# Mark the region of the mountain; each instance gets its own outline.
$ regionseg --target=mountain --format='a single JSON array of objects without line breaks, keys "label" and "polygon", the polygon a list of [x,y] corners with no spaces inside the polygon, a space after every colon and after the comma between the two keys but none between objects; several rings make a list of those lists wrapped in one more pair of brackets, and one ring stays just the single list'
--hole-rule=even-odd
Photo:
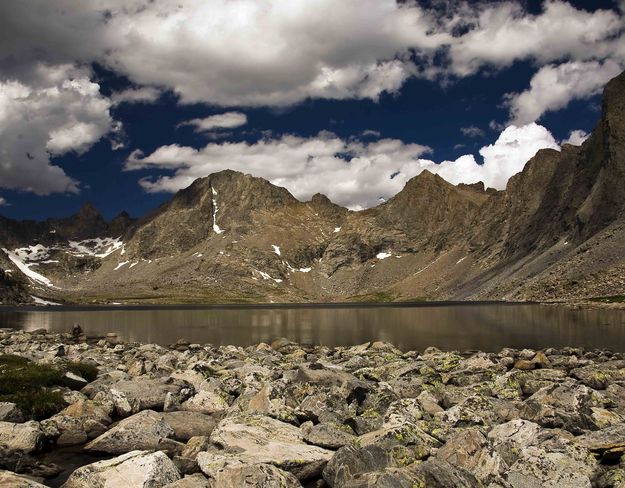
[{"label": "mountain", "polygon": [[560,151],[541,149],[509,183],[504,191],[485,189],[483,184],[454,185],[427,171],[411,179],[397,195],[377,207],[355,213],[337,205],[320,193],[307,202],[298,201],[286,190],[259,178],[228,170],[199,179],[150,214],[136,221],[124,213],[107,223],[91,204],[69,219],[18,222],[0,217],[0,296],[4,302],[21,302],[39,299],[69,302],[272,302],[418,300],[426,299],[579,300],[625,294],[625,72],[605,86],[601,119],[589,138],[580,146],[564,145]]}]

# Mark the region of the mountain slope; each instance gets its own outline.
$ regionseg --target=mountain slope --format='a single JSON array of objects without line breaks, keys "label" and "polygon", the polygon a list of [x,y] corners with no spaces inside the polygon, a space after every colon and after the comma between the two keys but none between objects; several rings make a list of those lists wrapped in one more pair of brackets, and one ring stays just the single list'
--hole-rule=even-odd
[{"label": "mountain slope", "polygon": [[146,217],[134,222],[125,213],[108,223],[89,205],[73,217],[37,223],[0,219],[0,247],[5,249],[0,261],[0,293],[4,301],[21,302],[32,296],[72,302],[255,302],[447,299],[575,300],[608,295],[625,295],[625,73],[605,86],[602,117],[589,139],[579,147],[565,145],[561,151],[541,150],[509,182],[505,191],[486,189],[480,184],[455,186],[427,171],[410,180],[402,191],[387,202],[365,211],[353,212],[336,205],[320,194],[305,202],[298,201],[289,192],[262,179],[226,170],[201,178]]}]

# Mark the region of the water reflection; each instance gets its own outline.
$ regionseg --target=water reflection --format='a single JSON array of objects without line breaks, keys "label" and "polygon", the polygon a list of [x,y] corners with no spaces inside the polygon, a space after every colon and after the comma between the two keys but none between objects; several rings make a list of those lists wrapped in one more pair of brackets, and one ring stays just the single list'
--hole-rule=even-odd
[{"label": "water reflection", "polygon": [[30,330],[42,328],[57,332],[69,331],[74,323],[79,323],[88,335],[96,335],[115,331],[123,340],[169,344],[180,338],[199,343],[247,345],[283,337],[303,343],[330,345],[351,345],[373,340],[384,340],[394,343],[403,350],[420,349],[433,345],[445,349],[476,349],[495,351],[503,347],[530,348],[577,346],[625,351],[625,312],[616,310],[575,310],[564,307],[532,305],[449,305],[418,307],[353,307],[347,308],[325,307],[296,308],[158,309],[143,309],[69,310],[65,309],[23,310],[0,310],[0,326]]}]

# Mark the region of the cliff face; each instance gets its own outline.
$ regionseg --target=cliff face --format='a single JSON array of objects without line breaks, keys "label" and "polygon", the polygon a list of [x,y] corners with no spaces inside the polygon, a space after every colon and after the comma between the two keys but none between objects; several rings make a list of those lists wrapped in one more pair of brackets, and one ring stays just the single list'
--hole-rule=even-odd
[{"label": "cliff face", "polygon": [[[526,165],[523,171],[511,178],[505,191],[485,190],[483,185],[454,185],[427,171],[410,180],[402,191],[383,205],[360,212],[349,211],[316,194],[309,203],[296,200],[289,192],[262,179],[227,170],[197,180],[151,214],[135,222],[125,213],[106,223],[97,210],[88,205],[73,217],[37,223],[0,219],[0,244],[9,251],[3,257],[4,278],[0,276],[0,290],[13,290],[10,300],[19,301],[32,294],[70,301],[158,301],[162,302],[394,300],[425,299],[577,299],[606,295],[625,295],[625,73],[606,85],[601,119],[589,139],[580,147],[565,145],[561,151],[540,150]],[[32,267],[43,279],[28,275]]]}]

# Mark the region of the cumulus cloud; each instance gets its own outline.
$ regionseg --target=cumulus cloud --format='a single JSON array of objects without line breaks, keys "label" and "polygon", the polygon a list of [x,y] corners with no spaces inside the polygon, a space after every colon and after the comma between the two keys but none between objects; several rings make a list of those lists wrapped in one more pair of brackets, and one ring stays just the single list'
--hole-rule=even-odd
[{"label": "cumulus cloud", "polygon": [[617,50],[622,42],[623,16],[612,10],[598,10],[591,12],[576,8],[567,2],[559,0],[545,0],[543,12],[535,15],[528,14],[519,2],[485,2],[471,10],[462,4],[449,24],[467,27],[466,33],[456,38],[450,46],[451,70],[460,76],[467,76],[475,73],[484,66],[505,67],[518,60],[530,59],[542,64],[567,59],[580,61],[611,57]]},{"label": "cumulus cloud", "polygon": [[434,167],[434,171],[451,183],[473,183],[481,181],[488,187],[499,189],[504,189],[510,177],[522,170],[528,160],[532,158],[539,149],[548,148],[559,150],[559,146],[550,132],[544,127],[535,123],[531,123],[524,126],[510,126],[502,131],[495,143],[483,147],[478,151],[483,160],[479,163],[472,154],[464,155],[453,161],[445,161]]},{"label": "cumulus cloud", "polygon": [[469,127],[464,127],[460,129],[461,132],[464,136],[472,138],[483,137],[484,135],[484,131],[478,127],[474,126],[467,126]]},{"label": "cumulus cloud", "polygon": [[146,86],[144,87],[127,89],[122,91],[113,93],[111,96],[111,100],[115,106],[122,103],[152,103],[158,100],[161,95],[161,91],[153,87]]},{"label": "cumulus cloud", "polygon": [[0,197],[0,207],[5,206],[7,205],[7,201],[4,199],[6,198]]},{"label": "cumulus cloud", "polygon": [[510,108],[512,122],[516,124],[525,124],[539,119],[545,112],[565,108],[572,100],[588,98],[599,93],[607,82],[621,72],[622,66],[616,62],[608,59],[604,62],[593,61],[583,62],[570,62],[557,65],[548,65],[541,68],[532,78],[529,88],[521,93],[507,95],[507,103]]},{"label": "cumulus cloud", "polygon": [[590,134],[582,130],[574,130],[570,132],[570,133],[567,139],[561,142],[562,144],[581,145],[588,138]]},{"label": "cumulus cloud", "polygon": [[239,112],[233,112],[235,111],[214,115],[204,118],[197,118],[180,123],[181,126],[187,125],[194,126],[196,132],[200,132],[211,131],[217,129],[230,129],[239,127],[245,125],[247,122],[247,118],[246,114]]},{"label": "cumulus cloud", "polygon": [[[377,99],[384,93],[397,93],[408,78],[417,76],[431,79],[469,76],[483,69],[500,69],[520,60],[530,60],[540,66],[549,63],[603,61],[609,59],[621,63],[625,58],[624,15],[616,10],[584,11],[563,0],[546,0],[542,12],[530,15],[519,2],[434,2],[432,9],[415,2],[399,2],[395,0],[319,0],[315,2],[274,0],[255,2],[251,0],[180,0],[172,3],[167,0],[97,0],[92,2],[24,0],[0,3],[0,71],[22,77],[25,67],[37,60],[51,64],[98,61],[137,84],[174,91],[184,103],[202,102],[223,106],[284,106],[312,98],[346,99],[357,98]],[[113,96],[116,102],[149,101],[157,96],[154,88],[137,89]]]},{"label": "cumulus cloud", "polygon": [[[472,6],[451,2],[444,13],[408,2],[400,4],[394,0],[321,0],[317,2],[271,0],[260,3],[247,0],[183,0],[173,3],[164,0],[144,1],[99,0],[78,5],[70,0],[58,0],[54,3],[25,0],[3,8],[4,46],[7,67],[18,70],[20,59],[43,58],[48,62],[61,59],[75,61],[101,60],[141,84],[169,87],[187,101],[204,101],[225,105],[279,105],[297,102],[309,97],[342,98],[376,98],[382,93],[396,91],[407,77],[420,73],[426,77],[436,73],[430,61],[443,48],[448,48],[450,63],[444,68],[459,76],[471,75],[485,65],[506,66],[519,59],[534,59],[542,63],[568,58],[578,60],[609,57],[619,50],[619,34],[623,26],[623,17],[613,10],[586,11],[559,0],[546,1],[543,13],[531,15],[515,2],[485,3]],[[415,69],[413,52],[423,65]],[[459,27],[465,28],[463,35],[452,35]]]},{"label": "cumulus cloud", "polygon": [[316,192],[322,192],[338,203],[354,208],[361,208],[375,205],[380,197],[387,198],[398,192],[409,178],[422,170],[418,158],[430,150],[426,146],[415,144],[406,144],[398,140],[384,139],[366,143],[354,140],[348,141],[326,132],[310,138],[287,135],[277,139],[262,139],[254,143],[211,143],[200,149],[172,145],[160,147],[150,155],[144,156],[136,152],[131,155],[125,169],[132,170],[149,168],[173,170],[175,175],[142,179],[140,183],[147,192],[172,192],[189,185],[196,178],[225,169],[233,169],[263,177],[278,185],[287,187],[297,198],[308,199]]},{"label": "cumulus cloud", "polygon": [[503,189],[510,176],[522,170],[524,165],[540,148],[560,148],[547,129],[534,123],[522,127],[511,126],[504,130],[494,144],[483,147],[479,152],[483,159],[479,164],[473,155],[464,155],[454,161],[445,161],[439,164],[421,157],[431,151],[428,147],[417,144],[408,144],[396,139],[382,139],[365,143],[355,139],[345,140],[327,132],[311,138],[286,135],[276,139],[262,139],[254,143],[211,143],[199,149],[174,144],[160,147],[148,156],[136,151],[132,153],[126,163],[126,170],[165,170],[171,174],[140,179],[140,184],[147,192],[174,192],[189,185],[197,178],[225,169],[233,169],[263,177],[290,190],[296,197],[304,200],[319,192],[326,194],[335,202],[353,209],[367,208],[378,204],[381,197],[386,200],[400,191],[408,180],[425,169],[438,174],[454,184],[484,181],[487,186]]},{"label": "cumulus cloud", "polygon": [[69,176],[58,166],[51,163],[51,158],[71,152],[82,154],[111,129],[113,122],[109,112],[111,102],[100,94],[99,85],[90,81],[88,71],[68,65],[48,66],[36,65],[29,76],[30,84],[8,79],[0,80],[0,188],[27,190],[43,196],[55,192],[79,192],[78,182]]}]

